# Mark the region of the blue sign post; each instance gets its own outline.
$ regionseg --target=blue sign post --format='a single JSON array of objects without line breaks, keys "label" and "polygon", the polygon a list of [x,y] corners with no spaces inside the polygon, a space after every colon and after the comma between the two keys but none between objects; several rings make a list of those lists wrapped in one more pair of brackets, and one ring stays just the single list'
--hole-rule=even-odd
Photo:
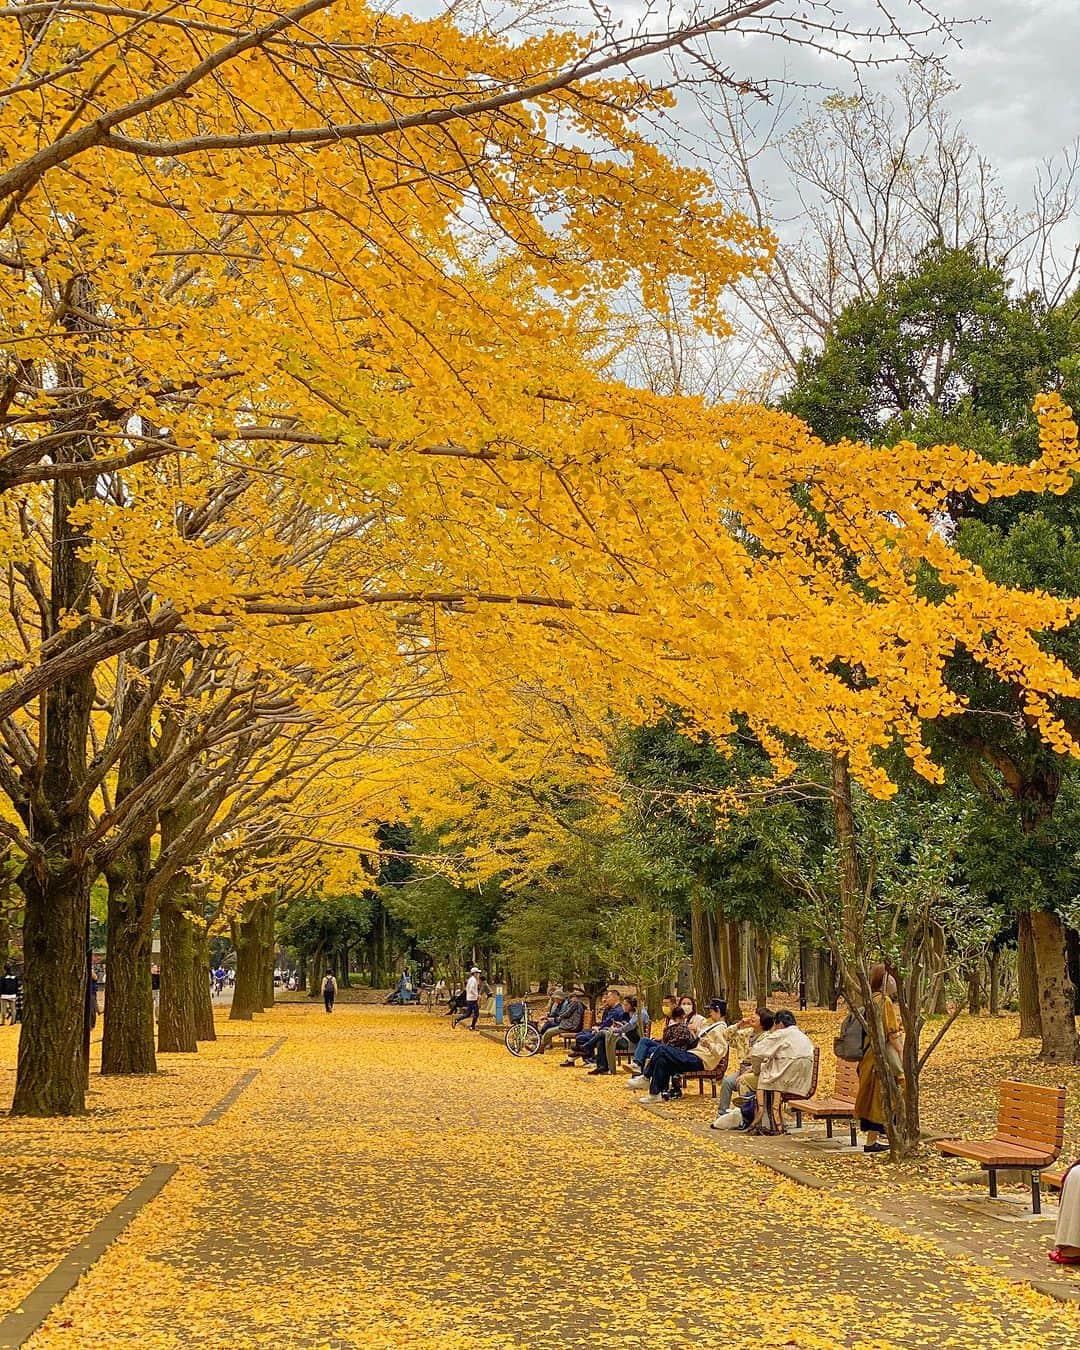
[{"label": "blue sign post", "polygon": [[495,988],[495,1023],[500,1027],[503,1023],[504,999],[504,990],[503,985],[497,984]]}]

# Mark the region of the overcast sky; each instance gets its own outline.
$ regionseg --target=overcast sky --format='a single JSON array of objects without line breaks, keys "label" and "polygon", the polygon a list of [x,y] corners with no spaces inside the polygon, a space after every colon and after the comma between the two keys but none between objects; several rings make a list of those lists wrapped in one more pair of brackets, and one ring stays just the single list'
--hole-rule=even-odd
[{"label": "overcast sky", "polygon": [[986,16],[987,23],[966,29],[962,37],[962,47],[948,57],[948,66],[960,84],[955,103],[973,140],[996,162],[1007,180],[1021,190],[1039,161],[1056,153],[1080,135],[1080,4],[1077,0],[970,0],[956,7],[957,14]]}]

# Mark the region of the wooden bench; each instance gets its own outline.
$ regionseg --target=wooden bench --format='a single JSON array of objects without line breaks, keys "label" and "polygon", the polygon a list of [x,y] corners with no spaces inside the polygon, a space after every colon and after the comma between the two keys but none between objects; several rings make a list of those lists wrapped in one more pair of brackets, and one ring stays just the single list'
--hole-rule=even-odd
[{"label": "wooden bench", "polygon": [[995,1199],[997,1195],[997,1171],[1004,1168],[1031,1169],[1032,1213],[1041,1214],[1040,1173],[1057,1159],[1063,1146],[1064,1130],[1065,1086],[1054,1088],[1006,1079],[1000,1083],[997,1129],[991,1140],[938,1140],[934,1145],[941,1153],[977,1162],[988,1174],[989,1195]]},{"label": "wooden bench", "polygon": [[697,1081],[699,1088],[699,1095],[703,1096],[705,1083],[709,1083],[711,1087],[711,1094],[714,1100],[717,1096],[717,1085],[721,1083],[727,1071],[730,1050],[725,1049],[723,1056],[714,1068],[697,1072],[686,1072],[678,1076],[686,1083],[693,1081]]},{"label": "wooden bench", "polygon": [[1042,1171],[1040,1175],[1040,1182],[1042,1187],[1050,1187],[1054,1189],[1061,1189],[1063,1185],[1065,1177],[1069,1169],[1068,1167],[1058,1167]]},{"label": "wooden bench", "polygon": [[[849,1126],[851,1147],[857,1146],[857,1121],[855,1115],[855,1102],[858,1094],[859,1084],[857,1063],[837,1059],[833,1092],[828,1097],[792,1099],[786,1102],[796,1116],[796,1129],[802,1129],[802,1115],[807,1115],[814,1119],[823,1119],[826,1124],[826,1134],[829,1139],[833,1139],[833,1121],[846,1120]],[[815,1091],[819,1060],[815,1061]]]}]

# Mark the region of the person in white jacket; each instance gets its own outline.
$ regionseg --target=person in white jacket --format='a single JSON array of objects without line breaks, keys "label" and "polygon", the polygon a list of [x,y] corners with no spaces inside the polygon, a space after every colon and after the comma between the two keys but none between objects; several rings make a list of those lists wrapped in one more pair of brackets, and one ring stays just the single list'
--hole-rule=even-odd
[{"label": "person in white jacket", "polygon": [[758,1071],[757,1094],[757,1111],[749,1132],[761,1134],[783,1133],[782,1110],[783,1094],[805,1096],[812,1088],[815,1048],[809,1038],[798,1028],[794,1014],[785,1008],[776,1013],[773,1030],[758,1041],[750,1052]]},{"label": "person in white jacket", "polygon": [[727,1052],[727,1024],[723,1017],[727,1005],[721,1000],[714,1000],[709,1006],[714,1020],[704,1027],[694,1048],[687,1050],[674,1045],[661,1045],[652,1056],[646,1072],[650,1086],[649,1094],[639,1099],[642,1103],[654,1103],[670,1099],[671,1079],[680,1074],[707,1071],[715,1068]]}]

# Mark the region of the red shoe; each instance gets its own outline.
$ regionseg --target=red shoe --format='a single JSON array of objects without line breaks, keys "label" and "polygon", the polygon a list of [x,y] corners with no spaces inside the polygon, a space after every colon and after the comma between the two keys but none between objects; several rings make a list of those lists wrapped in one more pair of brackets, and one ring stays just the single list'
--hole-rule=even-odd
[{"label": "red shoe", "polygon": [[1060,1265],[1075,1266],[1080,1266],[1080,1255],[1065,1255],[1057,1246],[1048,1253],[1048,1259],[1053,1262]]}]

